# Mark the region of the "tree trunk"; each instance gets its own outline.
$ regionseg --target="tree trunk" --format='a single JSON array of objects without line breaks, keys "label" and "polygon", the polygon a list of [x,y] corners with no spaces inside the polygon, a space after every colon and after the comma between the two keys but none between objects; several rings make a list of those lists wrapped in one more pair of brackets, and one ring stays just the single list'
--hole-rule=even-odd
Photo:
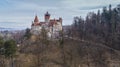
[{"label": "tree trunk", "polygon": [[14,58],[12,56],[10,59],[10,67],[14,67]]}]

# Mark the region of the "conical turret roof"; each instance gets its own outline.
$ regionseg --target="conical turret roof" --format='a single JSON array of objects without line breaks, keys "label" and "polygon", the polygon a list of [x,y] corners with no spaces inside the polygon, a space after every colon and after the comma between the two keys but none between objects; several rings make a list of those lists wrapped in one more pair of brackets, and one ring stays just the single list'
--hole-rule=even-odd
[{"label": "conical turret roof", "polygon": [[36,14],[34,21],[35,22],[39,22],[39,20]]},{"label": "conical turret roof", "polygon": [[47,16],[51,16],[50,15],[48,12],[48,10],[45,15]]}]

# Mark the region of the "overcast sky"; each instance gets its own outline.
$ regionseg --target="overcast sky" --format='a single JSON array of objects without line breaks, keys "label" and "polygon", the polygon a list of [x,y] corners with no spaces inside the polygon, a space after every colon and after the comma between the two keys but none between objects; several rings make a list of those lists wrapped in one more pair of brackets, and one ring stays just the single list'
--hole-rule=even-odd
[{"label": "overcast sky", "polygon": [[78,16],[86,17],[84,16],[86,16],[88,12],[97,12],[98,9],[102,9],[102,7],[107,6],[110,4],[114,7],[119,4],[120,4],[120,0],[0,0],[0,27],[11,28],[22,28],[20,29],[26,28],[31,26],[31,22],[34,20],[34,16],[37,14],[41,22],[42,21],[44,20],[44,12],[45,14],[47,10],[51,15],[51,18],[57,18],[62,17],[63,19],[63,23],[64,25],[68,25],[72,23],[73,21],[73,17]]}]

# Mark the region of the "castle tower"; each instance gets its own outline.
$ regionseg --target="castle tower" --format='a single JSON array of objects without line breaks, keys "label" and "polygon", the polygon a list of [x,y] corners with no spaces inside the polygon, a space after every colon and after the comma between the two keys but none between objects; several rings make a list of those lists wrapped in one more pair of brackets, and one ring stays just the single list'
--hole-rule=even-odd
[{"label": "castle tower", "polygon": [[60,16],[59,20],[62,24],[62,18]]},{"label": "castle tower", "polygon": [[39,23],[39,21],[37,16],[36,14],[34,21],[34,23]]},{"label": "castle tower", "polygon": [[45,14],[45,22],[49,22],[50,18],[50,15],[47,11]]},{"label": "castle tower", "polygon": [[34,21],[34,25],[35,25],[39,24],[39,20],[36,14]]}]

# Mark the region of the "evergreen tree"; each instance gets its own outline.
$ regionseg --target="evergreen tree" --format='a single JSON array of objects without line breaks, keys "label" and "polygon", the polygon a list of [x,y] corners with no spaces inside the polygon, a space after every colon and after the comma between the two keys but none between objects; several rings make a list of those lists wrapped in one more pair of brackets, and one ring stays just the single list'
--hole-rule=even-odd
[{"label": "evergreen tree", "polygon": [[14,59],[13,59],[16,53],[17,49],[16,42],[13,40],[9,40],[4,43],[4,47],[5,51],[4,54],[6,58],[10,59],[10,66],[13,67],[14,65]]},{"label": "evergreen tree", "polygon": [[28,27],[25,31],[25,33],[24,38],[25,36],[28,40],[31,36],[31,33],[29,28]]},{"label": "evergreen tree", "polygon": [[5,54],[4,52],[5,57],[13,57],[15,54],[17,49],[16,42],[13,40],[9,40],[4,43]]},{"label": "evergreen tree", "polygon": [[4,41],[0,36],[0,55],[3,55],[4,53]]}]

